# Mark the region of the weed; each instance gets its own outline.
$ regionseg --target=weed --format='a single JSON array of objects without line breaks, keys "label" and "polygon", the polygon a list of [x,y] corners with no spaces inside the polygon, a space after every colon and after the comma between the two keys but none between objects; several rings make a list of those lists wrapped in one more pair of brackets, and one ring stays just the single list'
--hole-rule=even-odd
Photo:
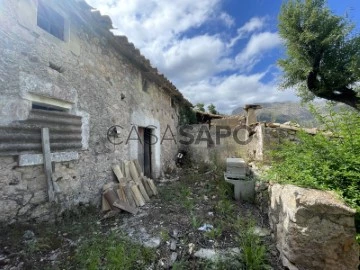
[{"label": "weed", "polygon": [[218,214],[219,214],[225,218],[229,218],[233,217],[234,213],[234,204],[229,200],[224,199],[219,201],[218,202],[215,208]]},{"label": "weed", "polygon": [[192,199],[188,198],[186,198],[183,202],[183,206],[187,211],[191,211],[194,207],[194,203]]},{"label": "weed", "polygon": [[191,195],[191,191],[189,187],[181,186],[180,189],[180,194],[181,198],[185,199]]},{"label": "weed", "polygon": [[218,225],[214,228],[211,230],[207,232],[205,232],[205,237],[209,238],[210,239],[216,240],[216,239],[220,238],[223,232],[222,224],[221,226],[220,224]]},{"label": "weed", "polygon": [[237,241],[243,253],[241,259],[247,269],[252,270],[260,270],[267,269],[266,258],[266,247],[261,241],[260,237],[254,233],[254,229],[255,223],[251,218],[246,222],[239,218],[236,222],[236,226],[238,233]]},{"label": "weed", "polygon": [[105,237],[102,235],[94,236],[82,243],[82,245],[78,248],[74,257],[71,263],[76,269],[145,269],[155,258],[155,251],[153,250],[134,243],[124,236],[118,236],[114,234],[111,234]]},{"label": "weed", "polygon": [[160,236],[163,242],[166,242],[170,240],[170,237],[167,231],[163,229],[160,231]]},{"label": "weed", "polygon": [[173,270],[185,270],[189,269],[189,262],[184,260],[180,260],[180,261],[175,262],[172,267]]},{"label": "weed", "polygon": [[201,225],[202,221],[199,219],[197,217],[192,211],[190,215],[191,220],[191,224],[194,229],[198,229]]}]

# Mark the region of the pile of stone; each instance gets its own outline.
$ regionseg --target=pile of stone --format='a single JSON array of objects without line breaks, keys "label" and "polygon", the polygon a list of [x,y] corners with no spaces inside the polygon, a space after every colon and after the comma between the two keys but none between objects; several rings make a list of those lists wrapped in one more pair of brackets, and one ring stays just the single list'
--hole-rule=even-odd
[{"label": "pile of stone", "polygon": [[137,160],[125,161],[117,165],[113,165],[112,169],[116,176],[118,183],[108,183],[103,186],[102,201],[102,211],[116,211],[123,210],[133,214],[137,214],[137,207],[145,206],[145,203],[150,201],[150,197],[155,196],[158,194],[154,181],[145,176]]}]

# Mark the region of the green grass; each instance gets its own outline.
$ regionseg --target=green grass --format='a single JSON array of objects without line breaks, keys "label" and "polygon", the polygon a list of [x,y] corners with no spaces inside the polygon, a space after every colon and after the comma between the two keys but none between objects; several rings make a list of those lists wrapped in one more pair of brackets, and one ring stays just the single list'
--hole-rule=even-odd
[{"label": "green grass", "polygon": [[254,229],[255,223],[251,218],[247,217],[245,220],[238,218],[235,225],[238,233],[237,240],[239,247],[242,251],[241,260],[247,270],[260,270],[269,269],[266,261],[266,254],[267,250],[265,245],[262,242],[260,237],[254,233]]},{"label": "green grass", "polygon": [[71,261],[71,265],[70,268],[77,269],[87,269],[91,270],[104,269],[119,269],[124,270],[129,269],[144,269],[152,263],[155,259],[155,250],[144,247],[138,244],[133,243],[131,240],[124,236],[115,235],[113,233],[106,236],[102,235],[98,235],[85,240],[77,250]]},{"label": "green grass", "polygon": [[202,224],[202,220],[197,217],[192,211],[190,214],[190,218],[191,224],[193,229],[197,230]]},{"label": "green grass", "polygon": [[169,233],[164,229],[163,228],[160,232],[160,236],[162,241],[165,242],[169,241],[170,239]]}]

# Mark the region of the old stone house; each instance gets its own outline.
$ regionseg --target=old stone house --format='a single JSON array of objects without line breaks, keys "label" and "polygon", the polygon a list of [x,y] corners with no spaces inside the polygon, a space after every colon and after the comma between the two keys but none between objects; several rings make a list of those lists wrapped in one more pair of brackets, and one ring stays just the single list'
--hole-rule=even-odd
[{"label": "old stone house", "polygon": [[[157,178],[167,167],[172,165],[178,147],[172,140],[160,140],[168,127],[174,133],[178,125],[180,107],[191,105],[181,94],[174,85],[156,70],[124,36],[114,36],[110,30],[113,26],[110,18],[95,11],[82,0],[67,0],[63,1],[49,0],[2,0],[0,4],[0,198],[0,221],[35,220],[46,220],[62,210],[81,203],[99,203],[102,184],[113,180],[112,164],[121,160],[138,159],[148,175]],[[46,135],[42,135],[42,128],[49,128],[49,133],[53,178],[60,189],[60,200],[58,204],[50,203],[48,197],[42,144]],[[112,134],[122,144],[114,145],[108,140],[108,133]],[[143,144],[144,140],[152,140],[153,144]],[[108,129],[116,125],[118,129]],[[137,140],[137,133],[142,140]]]}]

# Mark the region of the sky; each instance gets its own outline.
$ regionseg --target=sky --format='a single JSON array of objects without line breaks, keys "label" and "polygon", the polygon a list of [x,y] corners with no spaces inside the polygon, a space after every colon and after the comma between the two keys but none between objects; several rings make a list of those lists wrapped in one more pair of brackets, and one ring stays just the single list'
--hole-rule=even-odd
[{"label": "sky", "polygon": [[[114,27],[114,34],[125,35],[158,70],[162,73],[194,104],[199,102],[208,105],[212,102],[221,113],[230,113],[235,109],[246,104],[280,101],[298,101],[295,92],[290,89],[281,92],[278,86],[281,76],[281,71],[277,65],[277,60],[285,56],[285,52],[282,41],[278,34],[277,25],[277,17],[283,0],[138,0],[86,0],[91,6],[112,18]],[[346,16],[357,25],[358,30],[360,25],[360,0],[329,0],[328,5],[332,11],[339,15]]]}]

